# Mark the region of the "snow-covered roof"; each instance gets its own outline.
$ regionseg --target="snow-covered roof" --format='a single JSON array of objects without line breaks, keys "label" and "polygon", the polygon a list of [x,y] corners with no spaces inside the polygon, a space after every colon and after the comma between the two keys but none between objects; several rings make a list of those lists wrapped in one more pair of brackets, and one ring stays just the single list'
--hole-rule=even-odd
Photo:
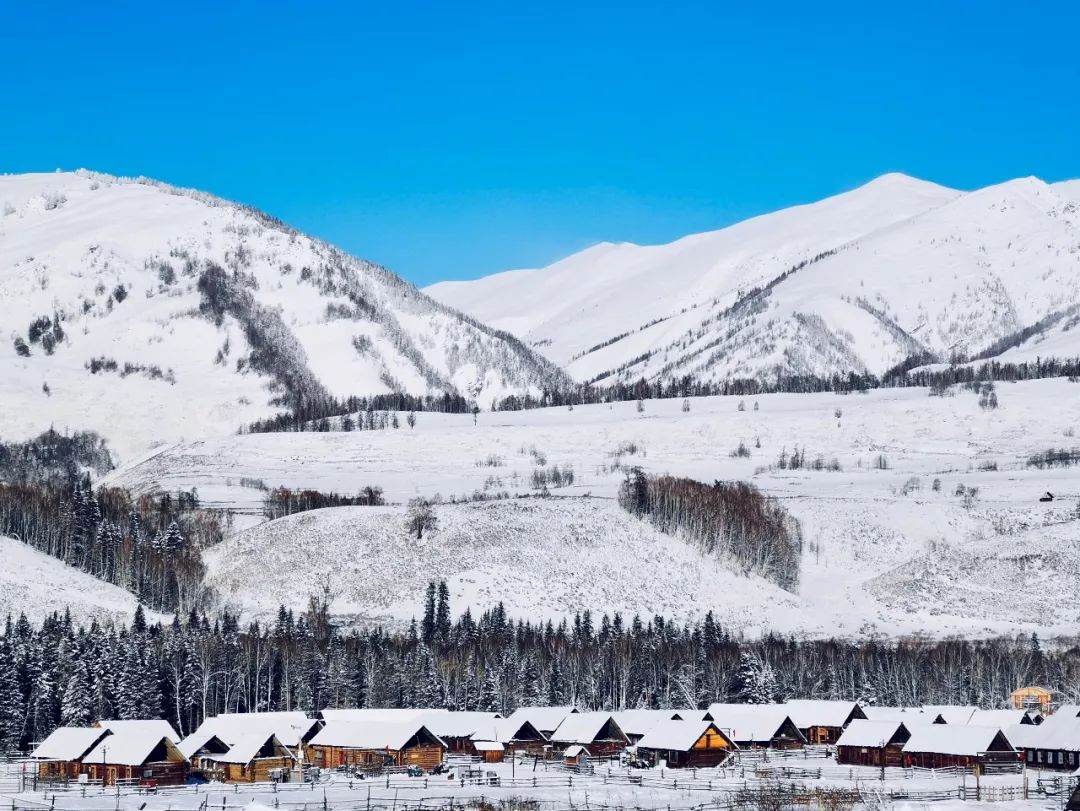
[{"label": "snow-covered roof", "polygon": [[161,719],[140,719],[118,720],[103,720],[98,723],[99,727],[115,732],[120,732],[126,730],[139,730],[169,738],[174,743],[181,739],[169,721]]},{"label": "snow-covered roof", "polygon": [[505,747],[502,743],[495,741],[476,741],[472,743],[477,752],[491,751],[504,751]]},{"label": "snow-covered roof", "polygon": [[878,748],[889,742],[901,728],[907,728],[903,721],[885,720],[874,720],[854,719],[844,730],[837,741],[835,746],[868,747]]},{"label": "snow-covered roof", "polygon": [[271,747],[274,752],[273,757],[280,757],[289,752],[273,734],[255,733],[244,736],[231,747],[227,753],[213,756],[213,760],[221,762],[246,764],[252,761],[267,746]]},{"label": "snow-covered roof", "polygon": [[401,750],[414,736],[429,737],[435,742],[444,745],[442,741],[423,724],[415,721],[383,722],[373,722],[349,720],[332,720],[309,741],[312,746],[322,745],[336,747],[371,750],[378,749]]},{"label": "snow-covered roof", "polygon": [[421,720],[428,729],[441,738],[449,737],[463,738],[472,736],[484,729],[492,728],[497,720],[503,717],[496,712],[469,711],[446,711],[435,712],[422,716]]},{"label": "snow-covered roof", "polygon": [[[911,737],[903,747],[903,752],[916,752],[963,756],[975,756],[990,750],[996,737],[1002,734],[1000,729],[989,727],[946,724],[932,724],[917,727],[911,730]],[[1006,736],[1005,743],[1009,743]]]},{"label": "snow-covered roof", "polygon": [[862,706],[862,709],[868,720],[881,721],[902,721],[906,723],[910,721],[918,723],[933,723],[937,717],[937,713],[931,713],[926,711],[921,707]]},{"label": "snow-covered roof", "polygon": [[590,744],[602,735],[607,739],[627,741],[626,737],[611,713],[597,712],[586,712],[567,715],[550,737],[553,742],[564,743]]},{"label": "snow-covered roof", "polygon": [[196,732],[200,734],[210,733],[215,735],[231,746],[241,739],[251,735],[262,734],[266,736],[272,733],[287,747],[297,747],[301,741],[319,722],[309,718],[302,712],[267,712],[263,713],[241,713],[223,714],[205,719]]},{"label": "snow-covered roof", "polygon": [[842,727],[853,714],[858,718],[863,714],[856,702],[850,701],[815,700],[789,700],[783,706],[796,726],[801,729],[806,729],[812,726],[837,727]]},{"label": "snow-covered roof", "polygon": [[773,739],[782,733],[786,724],[790,724],[796,737],[803,739],[783,705],[769,704],[754,705],[748,704],[728,704],[718,703],[710,705],[707,712],[719,729],[737,743],[754,741],[763,743]]},{"label": "snow-covered roof", "polygon": [[183,756],[169,737],[160,734],[160,729],[152,726],[126,726],[114,731],[102,740],[83,758],[83,762],[117,765],[137,766],[146,763],[160,747],[164,753],[164,757],[156,757],[154,761],[165,760],[182,760]]},{"label": "snow-covered roof", "polygon": [[613,715],[623,732],[630,736],[641,736],[647,733],[662,721],[683,717],[675,710],[632,709],[615,712]]},{"label": "snow-covered roof", "polygon": [[1040,725],[1016,725],[1008,729],[1018,731],[1016,742],[1012,739],[1010,731],[1005,734],[1015,746],[1029,748],[1080,752],[1080,718],[1066,716],[1057,719],[1053,724],[1048,720]]},{"label": "snow-covered roof", "polygon": [[30,756],[35,759],[73,761],[79,760],[105,737],[111,735],[111,731],[101,728],[59,727],[44,739]]},{"label": "snow-covered roof", "polygon": [[471,736],[473,741],[494,741],[504,743],[510,743],[517,740],[533,741],[537,740],[546,741],[546,737],[527,720],[508,718],[499,718],[480,726]]},{"label": "snow-covered roof", "polygon": [[397,723],[428,718],[435,714],[450,712],[446,709],[403,708],[327,708],[318,713],[324,721],[368,721],[380,723]]},{"label": "snow-covered roof", "polygon": [[549,733],[555,730],[569,714],[579,714],[577,708],[572,706],[552,706],[550,707],[523,707],[518,709],[508,717],[512,720],[531,722],[536,729],[542,732]]},{"label": "snow-covered roof", "polygon": [[669,719],[658,722],[643,736],[637,745],[639,749],[650,749],[688,752],[709,731],[722,736],[733,749],[735,745],[716,726],[713,722],[690,720],[673,720]]},{"label": "snow-covered roof", "polygon": [[185,758],[190,760],[199,750],[215,741],[221,744],[219,748],[223,747],[223,752],[228,750],[228,745],[217,735],[212,730],[204,729],[200,728],[185,738],[177,744],[177,748]]},{"label": "snow-covered roof", "polygon": [[981,726],[990,726],[1003,729],[1015,724],[1031,724],[1030,714],[1024,710],[1001,709],[991,710],[978,709],[973,712],[968,720],[968,725]]},{"label": "snow-covered roof", "polygon": [[[1019,749],[1024,748],[1040,748],[1040,741],[1047,739],[1041,732],[1041,727],[1033,724],[1013,724],[1003,730],[1010,743]],[[1080,739],[1076,742],[1080,744]]]},{"label": "snow-covered roof", "polygon": [[579,745],[573,745],[564,750],[564,758],[573,758],[583,754],[588,757],[590,754],[586,747]]},{"label": "snow-covered roof", "polygon": [[973,714],[979,709],[975,706],[959,705],[924,705],[924,710],[929,713],[940,715],[946,724],[955,725],[966,725]]}]

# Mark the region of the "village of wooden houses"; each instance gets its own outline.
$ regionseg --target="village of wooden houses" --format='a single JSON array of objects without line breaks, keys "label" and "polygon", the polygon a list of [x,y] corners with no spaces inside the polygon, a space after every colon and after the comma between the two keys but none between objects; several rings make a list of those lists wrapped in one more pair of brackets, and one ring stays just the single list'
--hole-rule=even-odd
[{"label": "village of wooden houses", "polygon": [[[497,713],[432,709],[325,709],[311,717],[300,711],[225,714],[209,718],[190,734],[181,737],[166,720],[103,720],[91,727],[58,727],[27,758],[10,762],[0,774],[0,795],[8,776],[12,809],[149,807],[202,809],[290,805],[281,799],[295,790],[304,809],[475,807],[514,808],[526,796],[534,809],[613,808],[853,808],[872,800],[1043,803],[1042,807],[1080,807],[1080,789],[1080,705],[1059,704],[1051,690],[1026,686],[1009,695],[1006,710],[966,706],[883,707],[842,701],[791,700],[781,704],[713,704],[705,710],[643,708],[601,713],[568,706],[522,707],[505,717]],[[780,804],[761,801],[764,791],[780,792]],[[177,792],[197,799],[185,804]],[[92,801],[108,797],[107,807]]]}]

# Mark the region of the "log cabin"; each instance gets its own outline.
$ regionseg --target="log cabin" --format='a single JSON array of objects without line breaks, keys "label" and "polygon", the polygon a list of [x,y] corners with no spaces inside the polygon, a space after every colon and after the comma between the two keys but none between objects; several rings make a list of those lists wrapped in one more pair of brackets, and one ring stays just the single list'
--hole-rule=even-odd
[{"label": "log cabin", "polygon": [[1025,762],[1029,768],[1074,771],[1080,766],[1080,719],[1071,714],[1058,712],[1049,717],[1040,725],[1016,724],[1005,729],[1006,736],[1022,754]]},{"label": "log cabin", "polygon": [[512,754],[522,753],[534,756],[541,756],[552,749],[548,739],[528,721],[517,721],[510,718],[501,718],[477,731],[472,737],[473,745],[484,742],[500,743],[503,747],[504,752]]},{"label": "log cabin", "polygon": [[[679,711],[671,710],[639,709],[631,709],[612,713],[615,719],[632,744],[636,745],[644,735],[663,721],[674,720],[684,720],[684,716]],[[701,717],[701,712],[696,712],[689,718],[696,720]]]},{"label": "log cabin", "polygon": [[422,724],[414,722],[383,723],[354,721],[329,721],[311,741],[308,747],[309,755],[316,766],[329,769],[350,766],[377,771],[389,766],[416,766],[429,772],[444,761],[446,750],[446,744]]},{"label": "log cabin", "polygon": [[911,738],[911,733],[902,721],[854,719],[846,728],[836,742],[836,759],[838,764],[879,767],[899,767],[903,765],[903,746]]},{"label": "log cabin", "polygon": [[868,718],[858,703],[849,701],[811,700],[789,700],[783,706],[791,719],[809,744],[835,744],[848,724],[857,719],[864,720]]},{"label": "log cabin", "polygon": [[588,762],[591,755],[589,751],[586,747],[575,744],[567,748],[563,753],[563,764],[570,768],[577,769],[581,769],[588,766]]},{"label": "log cabin", "polygon": [[105,736],[82,760],[80,774],[87,774],[91,781],[101,781],[104,786],[113,785],[120,781],[146,786],[178,785],[184,783],[188,772],[188,762],[171,739],[159,734],[159,729],[149,726],[126,726]]},{"label": "log cabin", "polygon": [[1049,688],[1038,686],[1029,686],[1016,689],[1011,693],[1010,698],[1013,708],[1027,711],[1034,710],[1044,717],[1054,712],[1057,702],[1057,694]]},{"label": "log cabin", "polygon": [[1017,763],[1021,756],[1001,730],[992,727],[964,726],[949,724],[935,724],[911,728],[911,737],[902,747],[904,765],[928,768],[961,767],[981,770],[987,763]]},{"label": "log cabin", "polygon": [[228,752],[231,747],[215,734],[209,731],[196,731],[182,740],[177,747],[187,760],[192,773],[199,774],[208,779],[219,775],[220,769],[215,758]]},{"label": "log cabin", "polygon": [[446,744],[448,752],[455,753],[465,752],[472,754],[474,750],[473,740],[475,735],[485,729],[491,728],[502,717],[499,713],[475,711],[448,711],[446,712],[433,712],[422,719],[425,726]]},{"label": "log cabin", "polygon": [[31,759],[38,762],[38,776],[41,781],[64,781],[76,779],[80,773],[83,758],[96,747],[99,742],[111,734],[109,730],[100,728],[60,727],[55,730],[40,743],[31,754]]},{"label": "log cabin", "polygon": [[636,743],[639,757],[654,766],[663,760],[669,768],[706,768],[719,766],[730,758],[737,748],[734,742],[711,721],[695,721],[676,719],[668,719],[656,724]]},{"label": "log cabin", "polygon": [[550,740],[554,747],[564,750],[573,745],[587,747],[590,757],[601,758],[619,754],[630,744],[629,739],[619,726],[611,713],[597,712],[585,712],[568,714],[553,733]]},{"label": "log cabin", "polygon": [[782,705],[770,704],[757,705],[716,703],[711,705],[704,715],[704,720],[711,720],[741,749],[771,748],[788,750],[803,748],[806,741]]},{"label": "log cabin", "polygon": [[289,782],[293,770],[297,763],[297,759],[274,734],[254,733],[238,740],[225,754],[206,758],[217,763],[220,770],[220,779],[226,783]]}]

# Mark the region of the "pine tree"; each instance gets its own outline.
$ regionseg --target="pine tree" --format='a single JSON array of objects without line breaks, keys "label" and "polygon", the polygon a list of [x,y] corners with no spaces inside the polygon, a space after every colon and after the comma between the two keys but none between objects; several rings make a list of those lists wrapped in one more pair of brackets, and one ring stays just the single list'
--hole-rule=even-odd
[{"label": "pine tree", "polygon": [[8,751],[21,748],[25,719],[25,710],[23,696],[18,683],[15,652],[10,642],[11,634],[7,633],[0,641],[0,751]]},{"label": "pine tree", "polygon": [[81,656],[76,655],[72,665],[72,671],[64,689],[61,707],[61,725],[68,726],[89,726],[93,720],[94,699],[92,681],[87,663]]}]

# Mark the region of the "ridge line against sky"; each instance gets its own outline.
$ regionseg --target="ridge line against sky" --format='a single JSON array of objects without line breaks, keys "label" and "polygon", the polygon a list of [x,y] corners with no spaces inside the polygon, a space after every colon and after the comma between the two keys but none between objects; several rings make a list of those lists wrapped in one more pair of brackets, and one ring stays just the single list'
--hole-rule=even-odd
[{"label": "ridge line against sky", "polygon": [[0,106],[0,172],[85,168],[122,175],[144,175],[256,206],[303,230],[393,269],[419,285],[545,265],[599,241],[659,243],[854,188],[892,170],[958,189],[971,189],[1030,174],[1051,182],[1080,176],[1080,61],[1074,58],[1073,32],[1080,29],[1080,10],[1067,3],[1045,3],[1032,10],[998,2],[872,8],[848,2],[812,7],[786,1],[733,10],[714,3],[439,4],[195,3],[48,5],[11,3],[0,7]]}]

